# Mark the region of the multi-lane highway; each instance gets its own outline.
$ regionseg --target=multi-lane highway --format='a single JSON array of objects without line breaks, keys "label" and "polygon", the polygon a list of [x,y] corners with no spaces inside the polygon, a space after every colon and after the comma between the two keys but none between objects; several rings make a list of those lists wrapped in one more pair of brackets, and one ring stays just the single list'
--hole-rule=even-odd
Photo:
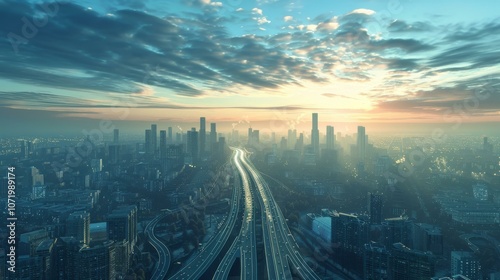
[{"label": "multi-lane highway", "polygon": [[[239,234],[225,254],[216,271],[213,279],[227,279],[233,264],[239,257],[241,266],[240,279],[257,279],[260,274],[257,269],[258,263],[256,237],[256,217],[255,210],[259,205],[261,210],[262,234],[268,279],[292,279],[292,272],[301,279],[319,279],[298,251],[298,247],[274,198],[267,183],[248,158],[248,152],[237,148],[233,148],[232,164],[235,169],[235,177],[242,180],[234,180],[235,184],[229,214],[216,236],[204,245],[197,256],[170,279],[199,279],[213,263],[222,250],[235,226],[236,220],[242,218],[242,224]],[[243,216],[239,215],[241,207],[244,207]],[[244,200],[240,199],[244,193]]]},{"label": "multi-lane highway", "polygon": [[150,243],[158,253],[158,261],[155,266],[155,269],[152,275],[151,279],[160,280],[164,279],[169,269],[170,263],[170,253],[166,245],[157,238],[154,233],[154,229],[157,223],[169,213],[162,213],[156,217],[150,222],[147,225],[144,231]]},{"label": "multi-lane highway", "polygon": [[[224,246],[227,242],[238,218],[238,213],[240,209],[241,191],[241,187],[238,180],[234,180],[235,184],[233,194],[230,203],[230,211],[224,223],[217,232],[217,236],[203,245],[198,255],[190,262],[169,279],[199,279],[204,274],[214,261],[221,251]],[[232,158],[233,166],[238,153],[234,152]]]},{"label": "multi-lane highway", "polygon": [[256,243],[255,224],[254,201],[254,196],[250,179],[242,164],[244,152],[240,150],[233,149],[235,152],[235,159],[233,163],[236,167],[240,176],[244,193],[244,211],[241,229],[239,235],[234,241],[232,245],[220,264],[219,265],[213,279],[227,279],[230,270],[232,265],[238,256],[240,257],[241,265],[241,270],[240,279],[257,279],[257,260]]},{"label": "multi-lane highway", "polygon": [[[305,279],[320,279],[308,265],[298,251],[298,247],[286,223],[286,221],[272,195],[269,187],[262,176],[247,157],[247,152],[240,149],[236,149],[244,153],[241,161],[243,166],[247,170],[255,185],[257,195],[261,204],[262,212],[263,235],[266,258],[267,270],[269,279],[292,279],[291,271],[295,271],[300,278]],[[289,263],[294,266],[290,267]]]}]

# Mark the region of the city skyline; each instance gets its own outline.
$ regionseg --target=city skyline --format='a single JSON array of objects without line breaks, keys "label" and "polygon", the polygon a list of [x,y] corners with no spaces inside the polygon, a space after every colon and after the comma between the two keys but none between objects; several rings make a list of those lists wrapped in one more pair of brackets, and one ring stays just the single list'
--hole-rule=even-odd
[{"label": "city skyline", "polygon": [[100,279],[107,280],[224,279],[447,280],[500,280],[500,21],[498,1],[324,0],[88,0],[68,1],[46,0],[0,0],[0,166],[3,172],[0,178],[0,244],[0,279]]},{"label": "city skyline", "polygon": [[1,5],[2,31],[5,35],[0,69],[2,125],[19,132],[41,129],[72,129],[76,127],[94,126],[97,120],[110,120],[124,126],[142,122],[184,125],[185,130],[201,115],[218,124],[262,123],[267,126],[276,121],[287,123],[286,130],[304,122],[312,112],[319,112],[323,119],[354,126],[378,126],[411,123],[418,127],[427,124],[477,124],[487,130],[495,126],[500,110],[498,51],[494,48],[500,39],[496,2],[487,1],[480,5],[444,1],[427,8],[429,3],[403,1],[396,5],[383,1],[336,3],[322,1],[312,4],[284,1],[185,1],[174,1],[168,8],[159,1],[121,1],[111,4],[89,1],[36,5],[32,2],[5,1]]}]

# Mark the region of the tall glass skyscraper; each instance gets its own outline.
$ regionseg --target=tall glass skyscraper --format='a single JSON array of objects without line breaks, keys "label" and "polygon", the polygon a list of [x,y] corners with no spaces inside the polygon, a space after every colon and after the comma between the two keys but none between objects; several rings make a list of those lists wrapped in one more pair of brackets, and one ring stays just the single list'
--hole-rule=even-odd
[{"label": "tall glass skyscraper", "polygon": [[312,124],[311,139],[311,143],[313,150],[314,153],[317,157],[319,154],[319,139],[318,120],[318,113],[312,113]]}]

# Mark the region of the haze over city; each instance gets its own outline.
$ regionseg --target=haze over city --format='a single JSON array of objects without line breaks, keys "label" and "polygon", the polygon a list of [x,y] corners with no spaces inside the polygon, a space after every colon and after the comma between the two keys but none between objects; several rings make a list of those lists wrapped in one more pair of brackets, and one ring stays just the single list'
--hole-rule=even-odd
[{"label": "haze over city", "polygon": [[[270,121],[300,122],[313,111],[323,115],[321,120],[348,125],[374,125],[374,131],[388,127],[391,123],[444,124],[476,123],[485,128],[493,128],[499,116],[500,98],[498,92],[498,62],[499,23],[495,1],[485,1],[478,5],[473,3],[396,1],[353,1],[333,3],[329,1],[235,1],[185,0],[166,3],[158,1],[85,1],[61,2],[57,9],[44,8],[35,1],[3,1],[1,9],[2,36],[1,83],[2,125],[12,133],[61,128],[72,131],[76,125],[95,126],[94,120],[106,119],[123,122],[123,128],[136,121],[173,123],[186,129],[202,115],[218,123],[257,122],[269,126]],[[38,19],[38,25],[23,21],[23,17],[29,20]],[[463,126],[465,131],[478,125]]]},{"label": "haze over city", "polygon": [[0,279],[142,280],[187,279],[482,280],[500,279],[500,26],[499,1],[325,0],[138,0],[24,1],[0,0],[0,245]]}]

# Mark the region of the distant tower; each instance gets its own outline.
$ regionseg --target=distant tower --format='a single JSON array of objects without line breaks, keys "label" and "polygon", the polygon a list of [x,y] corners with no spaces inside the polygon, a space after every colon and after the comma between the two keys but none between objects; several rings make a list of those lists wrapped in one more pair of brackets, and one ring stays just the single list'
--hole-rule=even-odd
[{"label": "distant tower", "polygon": [[173,138],[172,127],[168,127],[167,143],[168,142],[170,144],[172,144],[173,140]]},{"label": "distant tower", "polygon": [[297,141],[295,146],[295,150],[297,150],[301,153],[302,153],[304,141],[304,135],[305,134],[301,133],[300,132],[299,137]]},{"label": "distant tower", "polygon": [[152,131],[150,129],[146,129],[145,132],[145,150],[146,154],[152,154]]},{"label": "distant tower", "polygon": [[162,159],[166,159],[167,151],[167,132],[164,130],[160,130],[160,148],[159,146],[160,152],[160,158]]},{"label": "distant tower", "polygon": [[317,156],[319,156],[319,139],[318,120],[318,113],[313,113],[312,116],[312,124],[311,139],[311,143],[313,150],[314,154]]},{"label": "distant tower", "polygon": [[205,153],[206,149],[206,121],[205,117],[200,117],[200,121],[199,140],[199,151],[200,155],[203,155]]},{"label": "distant tower", "polygon": [[248,129],[248,145],[252,145],[253,143],[252,139],[253,137],[253,131],[251,127],[249,128]]},{"label": "distant tower", "polygon": [[366,140],[365,127],[361,126],[358,126],[357,141],[358,161],[359,162],[363,162],[365,161],[366,153]]},{"label": "distant tower", "polygon": [[292,130],[293,129],[289,129],[288,132],[288,136],[287,143],[288,149],[294,149],[296,144],[297,138],[297,133],[296,129]]},{"label": "distant tower", "polygon": [[157,126],[156,124],[152,124],[151,127],[151,147],[152,151],[151,152],[152,154],[156,154],[157,148]]},{"label": "distant tower", "polygon": [[196,128],[192,128],[191,130],[187,132],[187,153],[191,156],[192,160],[192,161],[195,165],[198,161],[199,152],[198,147],[199,140],[198,139],[198,133],[196,130]]},{"label": "distant tower", "polygon": [[26,140],[21,140],[20,143],[20,156],[23,158],[28,158],[29,152],[27,142]]},{"label": "distant tower", "polygon": [[259,135],[260,131],[258,130],[253,130],[252,135],[252,142],[255,144],[259,144],[260,142],[260,135],[259,137],[260,133]]},{"label": "distant tower", "polygon": [[327,126],[326,139],[326,149],[331,150],[335,149],[334,148],[334,127],[332,126]]},{"label": "distant tower", "polygon": [[382,214],[383,198],[381,194],[376,194],[368,192],[368,209],[370,217],[370,220],[371,224],[381,224],[382,220]]},{"label": "distant tower", "polygon": [[113,143],[118,144],[119,142],[119,129],[114,129],[113,134]]},{"label": "distant tower", "polygon": [[216,123],[211,123],[210,126],[211,127],[210,134],[210,147],[211,151],[215,152],[216,149],[215,146],[217,143],[217,138]]}]

